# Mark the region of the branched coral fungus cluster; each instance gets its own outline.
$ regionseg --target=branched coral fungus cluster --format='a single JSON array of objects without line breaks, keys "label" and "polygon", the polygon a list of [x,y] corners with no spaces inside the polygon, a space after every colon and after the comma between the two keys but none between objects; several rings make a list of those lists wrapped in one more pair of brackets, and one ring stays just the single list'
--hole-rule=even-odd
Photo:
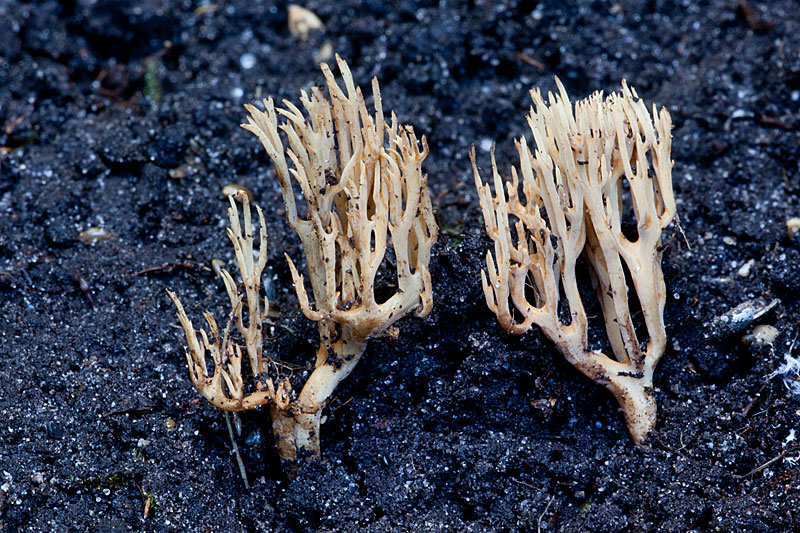
[{"label": "branched coral fungus cluster", "polygon": [[[420,166],[429,152],[424,136],[420,144],[410,126],[399,126],[393,114],[390,124],[385,124],[377,80],[373,80],[374,117],[368,114],[361,90],[355,87],[347,63],[337,58],[347,92],[341,90],[328,66],[323,64],[330,102],[317,87],[300,98],[308,116],[288,101],[277,111],[272,100],[264,100],[265,112],[248,105],[249,116],[244,128],[256,134],[276,166],[289,224],[301,238],[316,309],[310,304],[303,277],[288,259],[296,291],[304,316],[319,323],[320,341],[314,369],[298,396],[263,351],[261,330],[269,303],[259,298],[260,278],[267,260],[264,221],[261,211],[261,247],[257,264],[253,263],[253,241],[249,205],[244,199],[244,235],[235,205],[231,199],[229,236],[234,245],[245,291],[248,326],[243,325],[243,304],[230,274],[222,272],[233,310],[229,323],[234,323],[243,339],[255,384],[255,391],[244,397],[242,388],[240,344],[229,336],[229,324],[221,338],[213,316],[205,313],[213,343],[201,329],[202,344],[176,296],[172,295],[187,339],[190,373],[197,389],[215,406],[232,412],[268,404],[280,458],[291,460],[301,457],[318,458],[320,454],[319,433],[322,409],[339,383],[350,374],[364,352],[368,339],[394,333],[393,324],[408,313],[426,317],[432,307],[432,291],[428,263],[437,232],[426,182]],[[396,269],[396,291],[390,298],[380,302],[375,297],[375,280],[388,248],[393,247]],[[298,214],[292,181],[298,184],[306,202],[305,218]],[[209,375],[204,352],[209,351],[216,365]],[[289,143],[285,150],[278,131],[283,131]]]},{"label": "branched coral fungus cluster", "polygon": [[[495,197],[481,181],[472,151],[473,171],[488,234],[494,242],[494,256],[487,252],[487,272],[481,274],[487,303],[505,330],[518,335],[536,324],[556,344],[571,364],[596,382],[607,387],[621,404],[633,441],[642,443],[656,422],[656,404],[652,389],[654,368],[667,347],[663,313],[666,296],[661,264],[661,232],[676,213],[671,180],[671,119],[665,108],[651,115],[635,91],[623,83],[622,93],[603,97],[600,92],[572,106],[558,79],[559,94],[544,101],[539,90],[531,91],[534,103],[527,120],[537,148],[532,153],[523,137],[516,142],[519,159],[519,173],[512,167],[512,180],[504,187],[492,156]],[[601,306],[613,358],[589,347],[587,316],[578,288],[576,266],[580,254],[584,254]],[[647,345],[643,347],[634,327],[628,277],[637,296],[647,334]],[[637,228],[631,237],[623,232],[623,214],[629,205]]]},{"label": "branched coral fungus cluster", "polygon": [[[411,127],[398,125],[395,115],[385,124],[377,79],[372,82],[375,112],[369,115],[360,89],[355,86],[346,63],[337,57],[345,88],[341,89],[327,65],[322,65],[329,97],[319,87],[301,95],[302,110],[288,101],[278,110],[271,99],[264,101],[265,112],[248,105],[249,117],[243,127],[257,136],[274,163],[289,223],[302,242],[314,304],[306,291],[304,277],[287,256],[300,307],[307,318],[318,323],[320,342],[313,371],[298,394],[277,363],[264,353],[262,330],[270,303],[261,296],[261,277],[267,261],[265,220],[258,207],[260,249],[255,259],[253,223],[248,199],[241,195],[243,224],[234,198],[230,200],[228,235],[234,247],[244,293],[226,270],[221,273],[232,309],[222,333],[211,314],[205,313],[208,331],[195,329],[177,297],[170,292],[187,339],[187,359],[194,386],[211,403],[222,410],[237,411],[268,405],[280,458],[289,460],[320,457],[319,431],[323,408],[338,384],[353,371],[370,338],[398,333],[392,324],[405,315],[427,316],[433,303],[428,263],[437,232],[422,164],[429,151],[424,136],[419,143]],[[599,92],[572,106],[558,79],[559,94],[544,100],[538,90],[531,92],[534,103],[527,120],[536,146],[532,152],[523,136],[516,143],[520,167],[511,169],[511,181],[504,184],[492,154],[494,193],[480,178],[473,149],[471,159],[487,233],[494,243],[494,253],[487,253],[487,271],[481,274],[487,303],[505,330],[519,335],[537,324],[578,370],[609,389],[619,401],[634,441],[642,444],[655,424],[656,404],[652,389],[654,368],[666,347],[663,317],[665,290],[661,264],[661,231],[674,217],[670,159],[671,121],[665,109],[651,114],[633,90],[623,82],[622,92],[604,97]],[[589,346],[588,319],[578,287],[577,270],[581,256],[592,279],[602,311],[612,358]],[[389,247],[393,248],[397,287],[390,297],[376,300],[375,281]],[[254,383],[245,387],[241,365],[245,353]],[[295,198],[295,182],[306,201],[301,216]],[[646,330],[646,344],[638,335]],[[633,319],[639,308],[642,320]],[[206,365],[210,354],[213,370]]]}]

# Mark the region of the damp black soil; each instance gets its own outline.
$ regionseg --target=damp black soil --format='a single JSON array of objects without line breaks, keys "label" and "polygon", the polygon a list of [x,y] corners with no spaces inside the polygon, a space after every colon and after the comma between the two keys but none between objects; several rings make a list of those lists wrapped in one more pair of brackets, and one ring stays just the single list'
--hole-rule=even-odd
[{"label": "damp black soil", "polygon": [[[792,394],[792,375],[770,377],[792,351],[800,317],[800,238],[787,232],[787,220],[800,214],[800,11],[792,0],[604,2],[313,1],[306,4],[326,25],[303,42],[289,34],[286,2],[165,0],[32,2],[5,0],[0,12],[0,531],[603,531],[793,531],[800,525],[800,396]],[[252,487],[244,489],[222,415],[198,396],[188,379],[177,320],[165,289],[178,291],[196,322],[204,308],[224,317],[226,297],[209,264],[216,258],[232,267],[222,186],[243,183],[265,209],[270,240],[269,295],[279,313],[265,349],[282,359],[309,366],[317,340],[314,324],[301,316],[283,253],[301,259],[298,239],[286,226],[274,172],[256,138],[240,128],[244,104],[267,95],[289,100],[323,80],[317,62],[328,46],[350,62],[357,84],[379,77],[385,108],[426,136],[432,151],[425,164],[441,232],[431,263],[436,305],[428,319],[402,319],[398,339],[374,339],[355,373],[339,388],[323,427],[323,461],[286,473],[277,461],[265,411],[243,414],[237,439]],[[515,338],[503,332],[483,301],[479,275],[487,247],[467,157],[473,143],[485,169],[493,142],[504,173],[514,156],[513,137],[525,134],[530,87],[552,90],[556,74],[574,98],[616,89],[625,77],[647,101],[666,106],[674,118],[674,183],[683,235],[672,225],[664,232],[669,348],[657,371],[658,426],[647,448],[633,447],[613,397],[575,371],[537,329]],[[763,324],[779,333],[771,346],[752,330]],[[743,304],[731,323],[714,319]],[[753,321],[747,312],[775,304]],[[94,243],[80,239],[92,227]]]}]

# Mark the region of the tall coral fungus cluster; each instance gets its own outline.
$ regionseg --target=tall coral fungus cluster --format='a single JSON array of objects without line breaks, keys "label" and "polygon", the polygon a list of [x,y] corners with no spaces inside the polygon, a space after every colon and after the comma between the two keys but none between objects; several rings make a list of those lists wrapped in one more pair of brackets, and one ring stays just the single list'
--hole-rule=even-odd
[{"label": "tall coral fungus cluster", "polygon": [[[535,324],[557,345],[569,362],[593,380],[609,389],[621,405],[634,442],[642,443],[656,422],[656,403],[652,388],[654,369],[667,346],[663,315],[666,298],[661,262],[661,232],[676,214],[671,179],[671,118],[665,109],[649,111],[637,94],[623,80],[622,93],[605,96],[598,92],[572,106],[562,85],[556,80],[560,92],[544,101],[539,90],[530,92],[535,106],[526,118],[537,147],[532,153],[524,137],[516,141],[520,169],[512,168],[512,179],[504,186],[492,154],[492,166],[495,195],[481,180],[472,151],[473,170],[488,235],[494,242],[494,255],[487,253],[487,271],[481,274],[487,303],[505,330],[519,335]],[[598,296],[613,358],[589,346],[587,316],[578,288],[576,265],[581,253],[585,257]],[[641,309],[647,341],[644,347],[636,329],[629,291],[632,287]],[[631,221],[636,229],[626,234],[622,226]],[[623,219],[626,212],[632,213],[632,220]]]},{"label": "tall coral fungus cluster", "polygon": [[[283,196],[288,222],[301,239],[314,301],[312,306],[305,288],[304,279],[287,255],[300,305],[306,317],[318,323],[320,339],[314,369],[298,395],[263,350],[261,329],[269,303],[259,297],[260,277],[266,262],[264,222],[261,212],[261,248],[257,263],[253,262],[253,241],[249,205],[244,202],[244,234],[238,222],[238,214],[232,200],[229,235],[234,245],[245,291],[243,302],[229,273],[222,273],[233,311],[230,320],[243,338],[234,341],[227,326],[221,337],[212,316],[205,313],[213,341],[201,330],[202,343],[177,298],[173,295],[187,340],[190,372],[197,389],[220,409],[236,411],[268,404],[280,458],[320,457],[319,431],[323,407],[338,384],[352,372],[371,338],[397,333],[392,324],[409,313],[426,317],[433,303],[428,263],[437,232],[426,182],[420,166],[429,152],[424,136],[419,143],[411,127],[398,125],[395,115],[385,124],[377,79],[372,82],[375,116],[369,114],[360,88],[355,87],[347,63],[336,57],[347,92],[340,88],[327,65],[322,65],[330,101],[318,87],[300,97],[305,113],[288,101],[277,111],[271,98],[264,101],[265,111],[247,105],[250,115],[243,127],[257,136],[274,163]],[[387,300],[376,299],[375,281],[390,246],[395,254],[396,290]],[[254,379],[254,392],[245,396],[242,390],[241,365],[242,341]],[[297,183],[305,199],[305,216],[298,214],[293,183]],[[210,352],[215,363],[213,372],[208,373],[204,352]],[[243,325],[243,309],[247,310],[248,326]],[[288,139],[285,149],[280,132]]]}]

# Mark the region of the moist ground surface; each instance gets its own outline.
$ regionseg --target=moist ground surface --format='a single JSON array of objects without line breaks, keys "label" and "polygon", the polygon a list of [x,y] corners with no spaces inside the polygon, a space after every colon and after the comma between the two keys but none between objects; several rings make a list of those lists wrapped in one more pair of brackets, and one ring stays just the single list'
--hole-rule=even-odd
[{"label": "moist ground surface", "polygon": [[[326,26],[303,42],[289,33],[285,2],[23,2],[8,0],[0,3],[0,529],[8,531],[604,531],[790,531],[800,523],[799,398],[773,373],[791,353],[800,317],[800,235],[790,238],[785,222],[800,215],[800,16],[794,1],[540,2],[307,2]],[[296,100],[298,92],[322,82],[317,60],[328,46],[349,61],[357,84],[380,78],[384,107],[427,137],[432,152],[425,165],[441,231],[431,262],[436,307],[427,319],[405,318],[398,339],[373,339],[355,373],[339,388],[322,429],[323,461],[286,474],[277,460],[265,411],[244,413],[238,440],[252,488],[243,488],[222,414],[200,399],[187,378],[181,336],[166,287],[179,293],[196,322],[204,308],[224,317],[226,303],[221,284],[209,267],[213,258],[233,267],[221,187],[232,182],[246,185],[266,212],[269,235],[269,296],[279,313],[265,349],[281,360],[310,366],[317,341],[315,327],[300,313],[283,253],[303,262],[298,239],[286,226],[274,171],[255,138],[240,128],[244,104],[265,95]],[[576,100],[597,89],[614,90],[625,77],[647,101],[666,106],[674,118],[674,182],[683,236],[672,226],[665,231],[666,324],[671,343],[657,371],[658,426],[648,448],[633,448],[613,397],[574,370],[536,328],[517,338],[504,333],[483,301],[479,275],[487,247],[467,157],[472,143],[485,170],[493,141],[504,174],[514,157],[513,138],[524,134],[530,87],[552,90],[556,74]],[[778,303],[755,321],[713,322],[742,303],[754,307]],[[759,323],[777,328],[774,344],[742,342]],[[89,228],[103,228],[111,238],[87,244],[79,236]],[[602,325],[594,312],[592,337],[603,338]]]}]

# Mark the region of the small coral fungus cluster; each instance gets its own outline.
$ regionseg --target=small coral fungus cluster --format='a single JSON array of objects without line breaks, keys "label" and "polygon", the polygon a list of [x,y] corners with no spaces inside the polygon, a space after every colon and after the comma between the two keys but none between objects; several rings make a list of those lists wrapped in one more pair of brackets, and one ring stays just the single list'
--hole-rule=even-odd
[{"label": "small coral fungus cluster", "polygon": [[[272,100],[264,100],[265,111],[247,105],[250,115],[243,127],[256,135],[274,163],[286,209],[287,221],[301,239],[314,304],[306,291],[304,277],[287,256],[300,307],[307,318],[318,323],[320,342],[313,371],[298,394],[264,346],[262,331],[270,303],[261,295],[261,279],[267,260],[265,220],[259,208],[259,251],[255,254],[254,227],[248,198],[241,195],[243,224],[236,201],[230,200],[228,235],[235,250],[243,289],[226,270],[220,271],[232,308],[222,331],[210,313],[205,313],[207,330],[196,330],[177,297],[170,292],[187,339],[187,359],[194,386],[213,405],[229,412],[266,405],[269,409],[278,452],[282,459],[319,458],[321,411],[337,386],[356,366],[370,338],[398,333],[392,324],[408,314],[427,316],[433,303],[428,262],[437,234],[422,164],[429,151],[424,136],[419,142],[410,126],[399,126],[393,113],[386,124],[377,80],[373,80],[374,114],[368,113],[361,90],[355,86],[346,63],[337,57],[345,89],[340,88],[327,65],[322,65],[328,97],[318,87],[300,96],[302,110],[288,101],[277,111]],[[577,369],[612,392],[623,409],[633,441],[642,444],[654,426],[657,408],[652,388],[654,369],[667,344],[663,318],[665,288],[661,265],[661,232],[676,213],[671,181],[671,119],[666,110],[649,112],[634,90],[623,83],[622,92],[604,97],[599,92],[573,106],[558,80],[559,94],[544,100],[538,90],[531,92],[534,103],[527,120],[536,146],[533,152],[523,136],[516,143],[520,165],[511,168],[511,181],[503,182],[492,154],[494,193],[481,181],[473,149],[471,159],[486,229],[495,250],[486,254],[487,270],[481,274],[487,303],[505,330],[519,335],[537,324]],[[602,309],[611,357],[592,348],[588,342],[588,319],[578,288],[576,266],[583,255]],[[392,295],[376,300],[375,283],[379,269],[389,268],[385,256],[391,246],[397,278]],[[306,203],[302,217],[296,205],[294,185],[298,186]],[[252,383],[245,387],[242,371],[243,354],[247,358]],[[633,320],[639,308],[642,320]]]}]

